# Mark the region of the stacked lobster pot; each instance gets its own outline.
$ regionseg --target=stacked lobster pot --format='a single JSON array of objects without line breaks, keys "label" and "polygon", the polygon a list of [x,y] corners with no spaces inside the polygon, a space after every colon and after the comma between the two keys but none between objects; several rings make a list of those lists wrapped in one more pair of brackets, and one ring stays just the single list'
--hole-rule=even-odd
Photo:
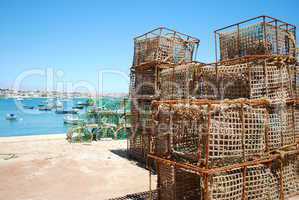
[{"label": "stacked lobster pot", "polygon": [[215,31],[216,39],[216,62],[211,64],[204,64],[196,62],[179,64],[174,67],[161,70],[159,75],[160,81],[160,100],[152,101],[152,110],[154,129],[150,139],[149,160],[156,163],[157,178],[157,198],[163,200],[199,199],[210,200],[236,200],[240,199],[269,200],[280,200],[299,195],[299,177],[298,146],[296,142],[296,136],[298,132],[296,88],[296,69],[297,63],[295,53],[296,35],[294,26],[268,16],[262,16]]},{"label": "stacked lobster pot", "polygon": [[164,27],[160,27],[135,38],[134,41],[134,53],[133,66],[131,67],[130,84],[130,96],[132,103],[131,113],[132,113],[132,130],[130,135],[128,138],[128,153],[130,157],[142,162],[146,161],[147,155],[149,152],[150,136],[153,129],[152,119],[151,104],[153,100],[157,100],[160,98],[159,89],[159,74],[163,68],[171,68],[178,64],[189,63],[193,61],[196,55],[199,42],[199,40],[192,37]]}]

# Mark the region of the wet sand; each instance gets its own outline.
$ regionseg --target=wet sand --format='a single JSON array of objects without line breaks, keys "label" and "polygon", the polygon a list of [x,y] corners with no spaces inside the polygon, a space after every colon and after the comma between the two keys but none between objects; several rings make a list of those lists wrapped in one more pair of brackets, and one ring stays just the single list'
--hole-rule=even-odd
[{"label": "wet sand", "polygon": [[[90,144],[70,144],[64,139],[66,135],[46,135],[44,136],[36,136],[14,137],[0,138],[0,193],[3,198],[7,200],[82,200],[99,200],[122,196],[131,193],[147,191],[149,183],[148,171],[141,167],[137,166],[135,162],[125,159],[125,152],[127,144],[125,140],[112,141],[101,141]],[[152,177],[152,186],[156,185],[156,176]]]}]

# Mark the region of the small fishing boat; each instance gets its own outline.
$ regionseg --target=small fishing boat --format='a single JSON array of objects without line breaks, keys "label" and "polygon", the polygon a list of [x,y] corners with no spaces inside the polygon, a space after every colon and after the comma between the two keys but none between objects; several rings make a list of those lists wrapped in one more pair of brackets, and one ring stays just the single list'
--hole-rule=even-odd
[{"label": "small fishing boat", "polygon": [[14,114],[7,114],[6,117],[7,120],[16,120],[17,118],[18,117]]},{"label": "small fishing boat", "polygon": [[63,108],[63,103],[61,101],[57,101],[55,107],[58,108]]},{"label": "small fishing boat", "polygon": [[16,100],[19,101],[25,100],[21,97],[17,97]]},{"label": "small fishing boat", "polygon": [[75,108],[70,111],[77,113],[80,112],[80,109]]},{"label": "small fishing boat", "polygon": [[47,107],[39,107],[38,110],[41,111],[51,111],[51,108]]},{"label": "small fishing boat", "polygon": [[28,106],[24,105],[23,108],[28,109],[34,109],[34,107],[32,106]]},{"label": "small fishing boat", "polygon": [[73,109],[83,109],[85,107],[83,106],[78,105],[73,107],[71,108]]},{"label": "small fishing boat", "polygon": [[58,114],[77,114],[78,112],[74,110],[56,110],[55,113]]},{"label": "small fishing boat", "polygon": [[83,102],[79,101],[77,103],[78,106],[83,106],[85,104]]},{"label": "small fishing boat", "polygon": [[81,121],[80,120],[78,115],[68,114],[64,116],[64,123],[67,124],[77,124]]},{"label": "small fishing boat", "polygon": [[67,111],[63,110],[57,110],[56,109],[55,114],[67,114]]}]

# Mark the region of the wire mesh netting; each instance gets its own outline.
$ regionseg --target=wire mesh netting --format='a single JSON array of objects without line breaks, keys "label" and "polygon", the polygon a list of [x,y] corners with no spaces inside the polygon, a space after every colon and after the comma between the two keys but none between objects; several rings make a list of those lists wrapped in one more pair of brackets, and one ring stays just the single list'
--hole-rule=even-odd
[{"label": "wire mesh netting", "polygon": [[241,23],[216,31],[216,35],[219,37],[220,60],[226,60],[236,58],[249,55],[262,55],[267,54],[282,55],[286,55],[295,56],[296,48],[296,31],[295,27],[289,24],[283,23],[278,20],[265,17],[266,18],[261,17],[249,22],[245,23]]},{"label": "wire mesh netting", "polygon": [[136,66],[148,63],[155,61],[161,63],[172,63],[191,62],[195,57],[197,49],[199,42],[199,40],[190,36],[180,33],[176,31],[165,28],[158,28],[134,39],[134,60],[133,65]]}]

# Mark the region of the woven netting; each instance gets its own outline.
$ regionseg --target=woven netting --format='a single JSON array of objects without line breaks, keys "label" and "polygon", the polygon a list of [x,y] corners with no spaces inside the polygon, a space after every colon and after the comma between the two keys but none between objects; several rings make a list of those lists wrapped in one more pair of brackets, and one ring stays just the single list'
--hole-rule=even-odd
[{"label": "woven netting", "polygon": [[178,66],[174,68],[166,69],[162,70],[160,74],[160,91],[161,89],[160,98],[163,99],[181,99],[188,98],[192,93],[193,74],[195,69],[202,65],[198,63],[188,63],[190,64],[186,64],[178,65]]},{"label": "woven netting", "polygon": [[296,138],[299,139],[299,105],[296,105],[295,110],[295,130]]},{"label": "woven netting", "polygon": [[138,134],[140,135],[135,135],[130,137],[129,140],[129,145],[128,143],[130,153],[132,154],[136,154],[140,156],[143,155],[143,139],[142,135]]},{"label": "woven netting", "polygon": [[[237,30],[232,32],[220,33],[220,52],[221,60],[226,60],[240,57],[248,55],[276,54],[277,55],[294,55],[295,51],[295,44],[296,46],[294,35],[293,33],[279,28],[277,30],[277,37],[276,34],[276,27],[269,24],[260,23],[239,29],[239,35]],[[265,36],[265,31],[266,33],[266,39]]]},{"label": "woven netting", "polygon": [[243,175],[241,169],[239,169],[224,173],[218,174],[211,177],[210,180],[209,186],[211,191],[210,198],[212,200],[237,200],[242,199],[243,193]]},{"label": "woven netting", "polygon": [[293,81],[295,76],[295,65],[286,58],[272,57],[267,59],[261,58],[250,62],[226,65],[218,65],[216,74],[216,65],[207,65],[203,66],[195,63],[180,65],[172,69],[168,69],[162,70],[160,77],[160,81],[161,99],[179,99],[183,98],[220,99],[250,98],[253,99],[267,97],[271,99],[283,99],[295,96],[295,82]]},{"label": "woven netting", "polygon": [[[294,82],[295,82],[296,88],[296,97],[299,98],[299,63],[297,63],[296,68],[296,74]],[[299,56],[298,56],[297,60],[298,59],[299,62]],[[298,54],[299,55],[299,52]]]},{"label": "woven netting", "polygon": [[143,39],[139,39],[135,41],[135,45],[134,66],[154,61],[167,62],[173,63],[184,62],[191,62],[193,53],[194,47],[190,48],[190,44],[189,44],[184,40],[173,36],[169,37],[160,36],[149,38]]},{"label": "woven netting", "polygon": [[161,200],[173,200],[174,198],[174,181],[175,183],[174,174],[174,167],[172,166],[160,164],[157,164],[157,169],[158,179],[157,186],[158,194],[158,198]]},{"label": "woven netting", "polygon": [[298,162],[297,157],[297,155],[290,155],[292,156],[287,156],[283,161],[282,173],[283,177],[283,185],[285,198],[287,198],[293,196],[297,194],[299,195],[299,175],[297,169]]},{"label": "woven netting", "polygon": [[247,191],[248,199],[257,199],[255,200],[263,199],[267,200],[268,199],[278,200],[280,196],[279,177],[276,173],[272,173],[270,169],[262,165],[260,166],[249,167],[247,168],[246,177],[246,186],[245,191]]},{"label": "woven netting", "polygon": [[[150,200],[148,199],[152,200],[156,200],[157,198],[157,191],[155,190],[153,191],[143,192],[131,194],[128,194],[122,197],[107,199],[110,200]],[[151,197],[152,199],[149,198]]]},{"label": "woven netting", "polygon": [[129,142],[128,146],[130,151],[133,152],[137,153],[135,154],[141,154],[139,155],[143,154],[143,138],[141,132],[141,130],[139,129],[133,129],[130,134],[128,142]]},{"label": "woven netting", "polygon": [[157,78],[156,75],[154,68],[150,68],[152,69],[142,70],[136,71],[135,78],[135,93],[138,95],[154,95],[155,93],[155,82]]},{"label": "woven netting", "polygon": [[151,102],[153,101],[149,100],[145,99],[146,100],[140,99],[136,99],[132,101],[131,111],[133,116],[132,117],[132,127],[152,128],[153,128],[151,112]]},{"label": "woven netting", "polygon": [[229,104],[212,104],[210,112],[211,117],[210,124],[210,129],[208,130],[209,121],[208,117],[209,113],[207,105],[174,104],[172,105],[162,103],[154,112],[155,124],[156,122],[155,135],[153,138],[154,148],[152,152],[158,155],[171,155],[179,161],[203,164],[207,157],[207,152],[209,165],[218,166],[259,158],[267,155],[266,150],[276,150],[286,146],[295,144],[294,107],[295,106],[283,103],[272,104],[271,109],[264,106],[255,106],[245,105],[242,107],[239,103]]},{"label": "woven netting", "polygon": [[[169,141],[160,144],[168,145],[167,147],[163,146],[164,149],[169,149],[173,156],[177,159],[182,159],[192,163],[197,162],[201,163],[207,157],[206,150],[208,143],[208,163],[214,165],[222,165],[230,163],[234,163],[262,156],[265,150],[265,140],[267,116],[267,112],[265,108],[254,108],[250,106],[244,106],[243,112],[239,104],[227,105],[214,105],[210,112],[211,117],[210,124],[210,128],[208,131],[208,116],[209,114],[207,105],[202,106],[178,104],[171,107],[165,104],[161,104],[156,115],[157,124],[156,137],[157,138],[167,135],[170,137],[163,137]],[[157,149],[162,148],[158,146]],[[209,136],[207,136],[209,131]]]},{"label": "woven netting", "polygon": [[263,165],[258,165],[246,168],[246,176],[244,180],[243,174],[244,176],[243,169],[237,169],[230,171],[221,173],[214,175],[209,178],[209,182],[210,200],[237,200],[242,199],[243,196],[247,196],[248,199],[259,200],[279,200],[280,194],[279,180],[279,176],[275,173],[273,173],[271,169]]},{"label": "woven netting", "polygon": [[158,163],[157,165],[158,183],[157,187],[158,191],[158,199],[161,200],[189,200],[200,199],[201,195],[201,191],[200,182],[201,178],[187,171],[180,169],[176,169],[175,167],[166,165],[161,163]]},{"label": "woven netting", "polygon": [[295,143],[295,132],[294,125],[295,121],[294,116],[295,108],[293,105],[277,104],[279,105],[274,105],[274,106],[269,112],[269,123],[268,140],[268,144],[269,150],[274,150],[284,146],[290,145]]},{"label": "woven netting", "polygon": [[[291,98],[293,95],[293,73],[294,66],[289,64],[283,64],[283,62],[276,62],[263,59],[249,62],[243,64],[236,64],[227,66],[223,65],[218,66],[218,81],[216,75],[216,68],[212,66],[207,66],[203,67],[199,78],[197,78],[199,86],[197,92],[199,97],[214,96],[221,99],[249,98],[253,99],[258,98],[267,97],[271,99],[280,99]],[[219,93],[216,88],[219,87]]]}]

